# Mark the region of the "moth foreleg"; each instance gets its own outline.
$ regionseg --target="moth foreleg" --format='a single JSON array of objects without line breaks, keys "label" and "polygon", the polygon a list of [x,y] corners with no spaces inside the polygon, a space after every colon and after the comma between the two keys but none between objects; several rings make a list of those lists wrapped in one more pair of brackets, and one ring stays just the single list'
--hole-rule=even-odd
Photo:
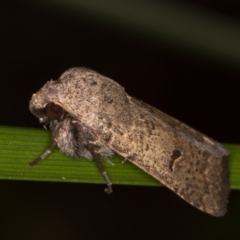
[{"label": "moth foreleg", "polygon": [[104,167],[101,162],[99,154],[97,153],[93,150],[92,149],[91,153],[93,157],[93,159],[96,163],[99,170],[103,176],[106,182],[107,186],[107,189],[106,187],[105,192],[109,194],[113,192],[112,188],[112,184],[108,175]]},{"label": "moth foreleg", "polygon": [[32,162],[31,162],[27,165],[30,167],[32,167],[38,164],[48,156],[52,151],[55,147],[56,145],[56,143],[57,142],[53,141],[49,148],[38,158]]}]

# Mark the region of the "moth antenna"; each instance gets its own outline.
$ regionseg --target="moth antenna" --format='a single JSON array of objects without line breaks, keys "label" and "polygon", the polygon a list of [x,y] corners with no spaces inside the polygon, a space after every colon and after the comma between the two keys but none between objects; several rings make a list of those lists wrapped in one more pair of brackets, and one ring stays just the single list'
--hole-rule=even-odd
[{"label": "moth antenna", "polygon": [[54,141],[53,141],[49,148],[38,158],[32,162],[31,161],[28,165],[28,167],[32,167],[38,164],[48,156],[52,151],[55,147],[56,146],[56,142]]},{"label": "moth antenna", "polygon": [[113,192],[112,187],[112,182],[111,182],[106,170],[105,169],[103,166],[99,156],[99,154],[95,153],[93,149],[91,152],[91,153],[95,162],[96,162],[97,166],[99,170],[103,176],[107,185],[107,189],[106,187],[105,191],[108,195],[109,194]]}]

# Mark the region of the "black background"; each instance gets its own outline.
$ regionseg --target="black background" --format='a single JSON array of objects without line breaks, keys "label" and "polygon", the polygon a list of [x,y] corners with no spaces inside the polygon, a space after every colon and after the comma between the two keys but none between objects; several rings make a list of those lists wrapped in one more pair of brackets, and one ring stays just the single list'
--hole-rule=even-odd
[{"label": "black background", "polygon": [[[0,1],[0,29],[1,33],[0,78],[1,125],[42,128],[36,118],[28,111],[28,105],[31,95],[39,89],[48,79],[58,79],[59,75],[69,67],[84,66],[95,70],[117,81],[124,86],[128,93],[154,106],[223,143],[240,143],[239,119],[239,99],[240,76],[239,67],[226,67],[203,58],[199,59],[189,52],[182,51],[164,43],[153,43],[116,29],[110,24],[103,24],[83,14],[77,18],[60,10],[32,4],[25,1],[9,1]],[[166,188],[148,187],[114,186],[114,193],[110,196],[103,194],[103,185],[29,182],[19,181],[0,181],[0,239],[148,239],[240,239],[240,193],[233,190],[230,195],[229,211],[224,218],[214,218],[193,208]],[[231,1],[223,1],[219,4],[213,0],[210,6],[206,1],[196,1],[196,5],[220,13],[234,17],[239,20],[238,12],[235,5],[231,5]]]}]

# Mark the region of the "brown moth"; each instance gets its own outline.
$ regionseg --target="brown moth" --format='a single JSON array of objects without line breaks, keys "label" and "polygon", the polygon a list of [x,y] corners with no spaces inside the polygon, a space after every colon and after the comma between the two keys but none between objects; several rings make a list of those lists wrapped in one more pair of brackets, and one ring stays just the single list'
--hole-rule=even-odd
[{"label": "brown moth", "polygon": [[49,149],[28,166],[33,166],[45,158],[56,145],[61,151],[70,156],[76,158],[84,157],[88,159],[93,159],[96,163],[106,181],[108,187],[106,191],[112,193],[112,184],[101,163],[101,158],[110,159],[116,152],[161,182],[190,204],[203,211],[214,216],[222,216],[226,213],[229,192],[228,169],[228,152],[222,145],[188,126],[149,105],[126,94],[124,88],[114,81],[94,71],[84,68],[76,67],[66,71],[60,76],[59,80],[47,82],[39,91],[32,96],[30,103],[30,111],[39,118],[41,123],[49,123],[53,138],[53,142]]}]

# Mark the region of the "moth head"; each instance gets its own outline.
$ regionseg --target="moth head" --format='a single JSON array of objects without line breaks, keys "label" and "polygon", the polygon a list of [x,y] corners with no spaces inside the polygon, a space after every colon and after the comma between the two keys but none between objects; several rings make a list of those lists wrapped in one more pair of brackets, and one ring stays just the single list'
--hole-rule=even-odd
[{"label": "moth head", "polygon": [[63,116],[64,112],[63,108],[59,105],[58,105],[53,102],[49,102],[44,108],[40,109],[31,109],[31,111],[35,116],[39,118],[40,123],[47,123],[54,120],[58,120]]},{"label": "moth head", "polygon": [[58,120],[63,116],[64,112],[63,108],[58,104],[55,103],[58,99],[58,94],[57,90],[54,86],[59,82],[57,81],[49,81],[36,93],[32,95],[29,106],[30,110],[35,116],[39,118],[40,123],[47,123],[54,120]]}]

